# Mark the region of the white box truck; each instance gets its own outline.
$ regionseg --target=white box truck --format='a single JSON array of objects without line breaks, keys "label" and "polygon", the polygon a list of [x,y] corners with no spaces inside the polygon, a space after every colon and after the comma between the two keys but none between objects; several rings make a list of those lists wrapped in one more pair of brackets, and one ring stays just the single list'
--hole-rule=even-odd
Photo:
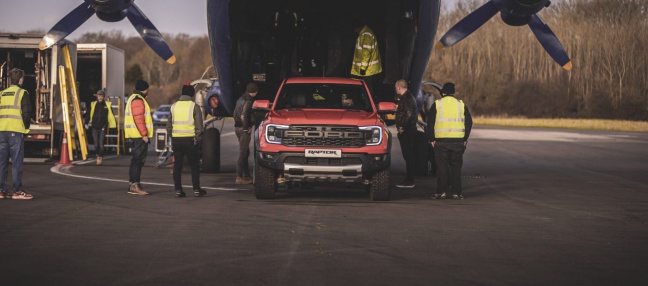
[{"label": "white box truck", "polygon": [[[77,46],[77,65],[80,73],[76,75],[80,95],[81,105],[87,107],[85,112],[90,112],[90,103],[96,99],[93,95],[100,89],[105,89],[107,98],[112,104],[112,110],[118,124],[123,121],[123,112],[118,112],[119,104],[121,100],[123,110],[125,103],[125,60],[124,51],[111,45],[104,43],[79,43]],[[108,141],[104,146],[107,148],[119,148],[118,139],[119,134],[116,129],[111,129],[106,136]],[[89,143],[94,143],[91,135],[87,136]],[[122,118],[117,118],[121,114]]]},{"label": "white box truck", "polygon": [[34,110],[29,131],[25,139],[25,156],[51,158],[60,154],[60,141],[63,128],[63,124],[60,91],[58,80],[58,65],[64,64],[64,60],[61,47],[67,44],[70,50],[73,68],[76,74],[76,44],[67,40],[63,40],[49,49],[41,51],[38,47],[43,35],[37,34],[20,34],[0,33],[0,89],[5,89],[11,85],[7,76],[9,69],[19,68],[25,71],[24,81],[22,87],[29,92],[30,99]]},{"label": "white box truck", "polygon": [[125,60],[124,51],[111,45],[104,43],[77,43],[77,66],[80,73],[76,75],[77,80],[79,83],[79,88],[80,96],[86,96],[80,100],[88,104],[96,99],[92,96],[98,89],[105,89],[107,98],[123,98],[125,95]]}]

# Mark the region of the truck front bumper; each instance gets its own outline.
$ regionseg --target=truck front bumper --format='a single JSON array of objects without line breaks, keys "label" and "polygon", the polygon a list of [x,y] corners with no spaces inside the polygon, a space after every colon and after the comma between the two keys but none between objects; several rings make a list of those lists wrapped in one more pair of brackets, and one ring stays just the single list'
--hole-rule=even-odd
[{"label": "truck front bumper", "polygon": [[390,154],[362,154],[350,153],[342,154],[342,158],[319,158],[305,157],[303,153],[292,152],[284,153],[271,153],[256,151],[256,163],[264,167],[272,169],[283,174],[284,179],[291,181],[337,182],[362,182],[365,176],[373,174],[388,168],[391,160]]}]

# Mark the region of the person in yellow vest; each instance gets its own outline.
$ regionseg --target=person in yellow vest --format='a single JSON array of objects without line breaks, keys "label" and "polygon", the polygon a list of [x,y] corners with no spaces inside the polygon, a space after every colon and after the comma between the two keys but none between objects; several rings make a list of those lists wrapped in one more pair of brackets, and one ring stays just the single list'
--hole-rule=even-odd
[{"label": "person in yellow vest", "polygon": [[373,92],[373,77],[382,72],[382,67],[378,42],[373,31],[367,25],[361,26],[359,25],[354,31],[359,34],[356,42],[351,70],[351,75],[354,77],[364,79],[370,92]]},{"label": "person in yellow vest", "polygon": [[188,83],[182,87],[182,94],[178,101],[171,106],[170,115],[167,122],[166,128],[172,139],[174,161],[173,174],[175,189],[175,197],[178,198],[186,197],[181,181],[184,157],[187,157],[191,169],[192,185],[195,197],[200,197],[206,195],[206,191],[200,188],[199,148],[203,129],[203,119],[201,109],[193,100],[195,90],[193,86]]},{"label": "person in yellow vest", "polygon": [[91,129],[93,138],[96,155],[96,164],[101,166],[104,153],[104,147],[105,135],[109,128],[116,128],[116,124],[115,117],[112,111],[110,102],[105,101],[105,90],[99,90],[95,95],[98,100],[91,102],[91,107],[88,119],[88,125]]},{"label": "person in yellow vest", "polygon": [[148,150],[149,139],[153,134],[153,122],[150,107],[146,99],[148,92],[149,84],[143,80],[138,80],[135,85],[135,89],[128,99],[125,107],[124,126],[125,138],[130,141],[132,150],[132,157],[129,170],[129,181],[130,185],[128,193],[135,195],[147,195],[150,194],[143,189],[140,182],[141,178],[141,170],[146,161]]},{"label": "person in yellow vest", "polygon": [[435,199],[442,199],[446,198],[446,191],[448,188],[448,178],[450,177],[452,184],[453,199],[465,199],[462,193],[461,174],[461,170],[463,162],[463,155],[465,151],[473,123],[469,110],[463,101],[455,98],[455,85],[452,83],[446,83],[442,88],[442,98],[435,101],[432,105],[428,113],[427,130],[429,140],[434,149],[435,159],[437,166],[437,188],[435,194],[430,198]]},{"label": "person in yellow vest", "polygon": [[[11,199],[28,200],[34,197],[30,194],[26,193],[23,189],[22,181],[24,150],[24,137],[29,131],[32,109],[28,92],[20,87],[23,83],[24,71],[16,68],[8,71],[8,75],[11,86],[1,92],[0,105],[0,199],[11,198]],[[6,187],[6,180],[8,172],[9,159],[11,159],[12,167],[13,194],[10,194]]]}]

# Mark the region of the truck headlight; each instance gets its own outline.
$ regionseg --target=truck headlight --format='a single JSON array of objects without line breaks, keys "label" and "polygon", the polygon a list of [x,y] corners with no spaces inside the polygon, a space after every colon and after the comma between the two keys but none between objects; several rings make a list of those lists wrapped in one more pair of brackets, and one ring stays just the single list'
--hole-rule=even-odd
[{"label": "truck headlight", "polygon": [[366,145],[372,146],[375,145],[379,145],[382,143],[383,137],[383,129],[379,126],[365,126],[363,127],[359,127],[359,129],[365,131],[365,135]]},{"label": "truck headlight", "polygon": [[265,126],[265,138],[266,142],[273,144],[281,144],[281,131],[289,129],[289,126],[283,125],[271,124],[269,124]]}]

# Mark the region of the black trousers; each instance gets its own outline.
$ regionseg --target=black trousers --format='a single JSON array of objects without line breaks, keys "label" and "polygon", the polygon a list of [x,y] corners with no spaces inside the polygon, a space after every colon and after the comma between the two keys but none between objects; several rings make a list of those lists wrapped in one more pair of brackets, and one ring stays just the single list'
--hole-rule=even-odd
[{"label": "black trousers", "polygon": [[437,188],[436,193],[439,194],[443,193],[447,190],[449,177],[452,183],[452,189],[455,194],[460,195],[462,194],[461,171],[463,160],[463,155],[465,151],[464,141],[450,142],[441,142],[437,141],[434,148],[437,167]]},{"label": "black trousers", "polygon": [[249,166],[248,158],[250,153],[249,146],[251,139],[251,134],[245,131],[240,127],[235,127],[235,133],[238,139],[239,143],[239,154],[237,162],[237,177],[250,177]]},{"label": "black trousers", "polygon": [[407,129],[397,136],[399,140],[401,147],[402,154],[406,164],[406,176],[405,181],[410,182],[414,182],[415,156],[415,141],[417,129],[413,129]]},{"label": "black trousers", "polygon": [[141,175],[141,170],[145,163],[147,158],[148,148],[148,143],[145,143],[142,138],[132,138],[131,141],[132,153],[132,157],[129,169],[129,183],[140,183]]},{"label": "black trousers", "polygon": [[186,156],[189,162],[191,168],[192,182],[192,186],[194,190],[199,189],[200,185],[199,146],[194,144],[193,136],[189,138],[172,138],[174,160],[173,175],[175,190],[183,190],[181,180],[184,157]]}]

